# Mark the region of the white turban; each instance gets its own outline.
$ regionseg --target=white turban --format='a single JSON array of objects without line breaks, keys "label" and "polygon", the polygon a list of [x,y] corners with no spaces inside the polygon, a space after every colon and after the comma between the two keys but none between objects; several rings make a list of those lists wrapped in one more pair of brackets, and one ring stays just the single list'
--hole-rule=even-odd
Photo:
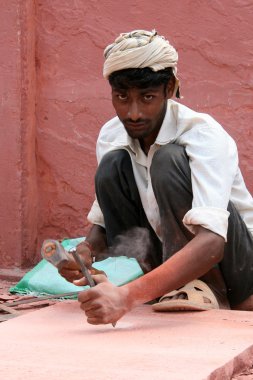
[{"label": "white turban", "polygon": [[177,70],[178,54],[174,47],[162,36],[159,36],[156,31],[135,30],[129,33],[123,33],[117,38],[113,44],[108,45],[104,51],[105,63],[104,62],[103,75],[107,80],[110,74],[116,71],[131,68],[143,68],[148,67],[155,71],[162,70],[166,68],[171,67],[176,80],[175,93],[179,87],[179,81],[177,77]]}]

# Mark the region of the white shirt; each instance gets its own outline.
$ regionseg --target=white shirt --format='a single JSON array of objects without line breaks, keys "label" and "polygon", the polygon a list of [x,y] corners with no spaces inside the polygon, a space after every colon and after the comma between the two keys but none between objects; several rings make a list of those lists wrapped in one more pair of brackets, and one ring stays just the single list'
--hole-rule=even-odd
[{"label": "white shirt", "polygon": [[[184,147],[189,158],[191,174],[193,196],[192,207],[183,218],[183,223],[191,232],[195,234],[195,227],[200,225],[222,236],[226,241],[229,213],[227,209],[229,199],[233,202],[251,233],[253,233],[253,199],[246,187],[238,165],[238,154],[235,142],[219,124],[209,115],[196,112],[181,104],[169,99],[165,117],[155,143],[151,146],[147,156],[143,152],[137,139],[133,139],[129,137],[118,117],[113,118],[102,127],[97,142],[97,157],[98,163],[107,152],[117,149],[124,149],[128,151],[132,161],[134,175],[144,209],[150,223],[157,235],[161,240],[160,231],[160,219],[158,206],[153,192],[150,175],[150,167],[154,153],[163,145],[170,143],[175,143]],[[96,199],[89,213],[88,219],[91,223],[100,225],[104,227],[103,215]]]}]

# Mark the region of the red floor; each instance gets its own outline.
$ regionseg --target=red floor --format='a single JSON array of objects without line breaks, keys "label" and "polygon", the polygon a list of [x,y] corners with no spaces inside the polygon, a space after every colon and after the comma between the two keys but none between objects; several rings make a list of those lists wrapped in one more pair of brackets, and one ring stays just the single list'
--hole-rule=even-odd
[{"label": "red floor", "polygon": [[[55,305],[23,315],[0,324],[0,378],[11,380],[41,379],[50,380],[63,379],[88,380],[136,380],[164,380],[233,379],[251,379],[250,370],[253,363],[253,312],[217,311],[185,313],[156,313],[147,305],[136,309],[118,322],[115,329],[111,325],[101,326],[92,326],[88,324],[76,301],[65,301]],[[236,377],[236,373],[244,372],[248,373],[246,377]]]}]

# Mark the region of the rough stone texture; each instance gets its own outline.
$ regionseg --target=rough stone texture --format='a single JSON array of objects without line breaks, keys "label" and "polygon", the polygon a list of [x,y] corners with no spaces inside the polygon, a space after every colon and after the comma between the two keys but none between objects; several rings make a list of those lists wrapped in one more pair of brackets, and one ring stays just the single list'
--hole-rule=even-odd
[{"label": "rough stone texture", "polygon": [[30,378],[40,380],[45,380],[49,378],[53,380],[73,378],[77,380],[86,379],[106,380],[110,379],[127,380],[143,379],[204,380],[228,380],[240,373],[251,373],[253,348],[252,344],[253,334],[253,324],[252,313],[218,310],[208,312],[186,313],[153,313],[150,306],[143,306],[136,309],[118,322],[114,329],[111,325],[101,326],[88,325],[77,302],[67,301],[45,309],[27,314],[0,324],[0,348],[1,352],[0,363],[0,377],[15,380]]},{"label": "rough stone texture", "polygon": [[[4,266],[26,265],[39,259],[39,246],[45,237],[55,238],[83,235],[88,231],[86,216],[93,200],[93,179],[96,166],[95,143],[101,125],[115,114],[110,101],[110,88],[102,76],[103,48],[121,32],[139,28],[156,29],[173,43],[179,51],[179,75],[182,83],[183,103],[199,111],[207,112],[214,116],[237,141],[240,154],[240,163],[249,189],[253,191],[252,125],[253,75],[253,32],[252,17],[253,5],[251,0],[196,0],[147,2],[143,0],[123,2],[109,1],[61,0],[0,0],[1,9],[0,20],[0,54],[2,118],[5,128],[1,130],[3,146],[0,153],[1,205],[0,220],[2,261]],[[34,58],[36,58],[36,115],[34,111]],[[36,169],[34,155],[34,120],[36,116]],[[36,52],[33,58],[33,44],[35,26]],[[36,236],[38,237],[36,257],[34,256]],[[32,24],[36,13],[36,25]]]}]

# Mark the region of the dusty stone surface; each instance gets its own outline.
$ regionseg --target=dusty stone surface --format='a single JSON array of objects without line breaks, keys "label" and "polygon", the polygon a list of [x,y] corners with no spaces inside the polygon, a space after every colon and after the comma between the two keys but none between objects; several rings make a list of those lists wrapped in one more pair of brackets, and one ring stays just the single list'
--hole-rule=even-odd
[{"label": "dusty stone surface", "polygon": [[187,313],[154,313],[148,305],[137,308],[118,322],[114,329],[111,325],[101,326],[88,325],[76,301],[67,301],[50,307],[18,317],[0,325],[0,348],[1,352],[0,363],[0,377],[15,380],[28,378],[60,380],[72,378],[78,379],[115,379],[124,380],[131,379],[162,380],[166,379],[181,380],[189,379],[200,380],[206,379],[211,380],[231,379],[235,373],[242,373],[251,368],[253,353],[253,320],[252,313],[246,312],[226,311],[216,310],[207,312]]}]

